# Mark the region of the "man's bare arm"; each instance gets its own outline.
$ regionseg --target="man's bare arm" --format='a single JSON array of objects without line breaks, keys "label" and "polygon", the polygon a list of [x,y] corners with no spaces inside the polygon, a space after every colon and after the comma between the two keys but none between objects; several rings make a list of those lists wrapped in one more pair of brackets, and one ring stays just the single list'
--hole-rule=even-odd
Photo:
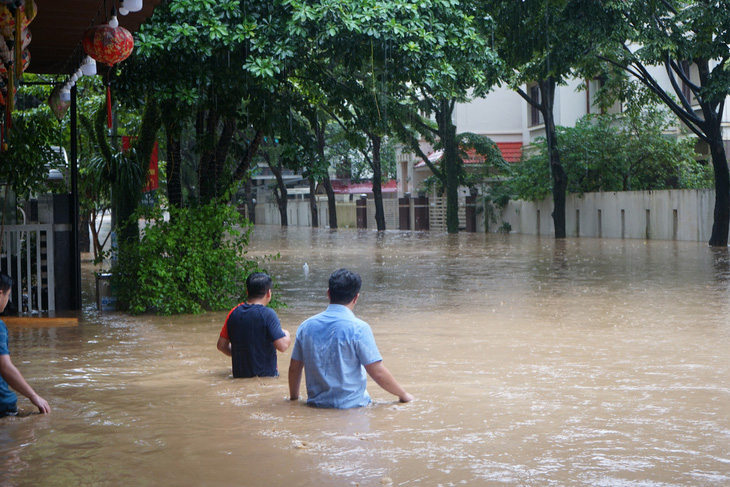
[{"label": "man's bare arm", "polygon": [[415,398],[405,390],[395,379],[387,368],[383,365],[382,361],[378,361],[365,366],[366,371],[375,382],[382,388],[388,392],[399,397],[399,401],[406,403],[411,401]]},{"label": "man's bare arm", "polygon": [[281,330],[284,332],[285,336],[281,338],[274,341],[273,344],[276,349],[280,352],[285,352],[289,347],[291,343],[291,339],[290,334],[287,330]]},{"label": "man's bare arm", "polygon": [[288,375],[289,386],[290,394],[290,400],[298,400],[300,395],[300,388],[302,375],[304,367],[304,363],[302,361],[291,359]]},{"label": "man's bare arm", "polygon": [[0,376],[15,390],[30,400],[39,410],[42,414],[49,413],[51,409],[47,401],[37,394],[26,381],[20,372],[11,361],[10,356],[6,355],[0,355]]},{"label": "man's bare arm", "polygon": [[221,352],[228,356],[232,356],[231,347],[231,343],[229,340],[219,336],[217,344],[217,349]]}]

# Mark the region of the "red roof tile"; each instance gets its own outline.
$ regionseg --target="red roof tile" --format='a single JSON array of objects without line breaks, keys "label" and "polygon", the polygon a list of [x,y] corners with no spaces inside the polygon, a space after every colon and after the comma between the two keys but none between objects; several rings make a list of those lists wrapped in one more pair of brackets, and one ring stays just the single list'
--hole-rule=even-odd
[{"label": "red roof tile", "polygon": [[[521,156],[522,142],[497,142],[496,144],[500,150],[505,161],[512,163],[520,161]],[[476,153],[472,148],[467,153],[468,158],[464,160],[464,164],[480,164],[484,162],[484,158]],[[443,155],[443,149],[430,153],[427,158],[433,163],[438,163]],[[426,165],[424,161],[420,161],[413,166],[417,168],[423,167]]]},{"label": "red roof tile", "polygon": [[498,142],[497,144],[506,162],[514,163],[520,161],[522,153],[522,142]]}]

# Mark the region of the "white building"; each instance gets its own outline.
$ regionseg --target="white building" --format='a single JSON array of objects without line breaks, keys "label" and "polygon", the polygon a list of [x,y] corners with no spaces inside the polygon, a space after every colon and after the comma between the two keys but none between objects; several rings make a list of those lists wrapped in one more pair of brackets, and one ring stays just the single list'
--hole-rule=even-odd
[{"label": "white building", "polygon": [[[507,161],[512,162],[519,159],[519,153],[540,137],[545,135],[545,128],[540,113],[525,101],[519,94],[505,86],[496,88],[484,98],[473,100],[469,103],[457,105],[454,111],[453,120],[457,128],[457,133],[470,132],[487,136],[496,142]],[[578,120],[589,113],[599,113],[600,109],[594,103],[596,93],[600,85],[600,80],[570,79],[566,85],[557,87],[555,96],[554,117],[557,126],[574,126]],[[397,171],[398,189],[399,196],[408,193],[415,194],[420,190],[423,180],[432,174],[429,168],[415,154],[399,154]],[[725,105],[722,121],[726,152],[730,154],[730,98]],[[671,90],[671,84],[663,67],[656,66],[650,69],[651,74],[664,86]],[[698,141],[696,149],[700,156],[709,160],[709,149],[706,143]],[[697,69],[693,65],[690,69],[690,79],[698,80]],[[618,103],[608,111],[618,113],[622,111],[622,104]],[[439,154],[427,147],[426,153],[431,155],[433,159],[438,159]],[[521,88],[529,94],[536,86],[527,85]],[[683,87],[688,97],[690,87]],[[700,115],[699,106],[695,104],[695,109]],[[681,132],[677,128],[676,135]]]}]

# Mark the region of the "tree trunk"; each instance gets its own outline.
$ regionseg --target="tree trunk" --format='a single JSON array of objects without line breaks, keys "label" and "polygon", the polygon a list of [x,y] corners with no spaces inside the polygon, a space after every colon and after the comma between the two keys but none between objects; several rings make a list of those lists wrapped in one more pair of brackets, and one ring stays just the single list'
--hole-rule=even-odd
[{"label": "tree trunk", "polygon": [[90,222],[90,217],[88,213],[83,213],[85,214],[80,215],[79,228],[79,251],[82,252],[89,253],[91,250],[91,242],[89,234]]},{"label": "tree trunk", "polygon": [[198,173],[201,203],[205,204],[218,199],[231,181],[227,179],[224,170],[237,124],[236,120],[230,117],[224,119],[219,131],[220,117],[214,111],[210,111],[207,118],[205,127],[207,150],[202,153]]},{"label": "tree trunk", "polygon": [[253,187],[251,179],[248,177],[244,183],[246,197],[247,217],[250,222],[255,224],[255,199],[253,193]]},{"label": "tree trunk", "polygon": [[166,127],[167,176],[167,195],[170,205],[177,208],[183,208],[183,203],[181,173],[181,145],[179,132],[172,127]]},{"label": "tree trunk", "polygon": [[452,121],[453,105],[450,100],[442,100],[441,107],[438,116],[439,130],[444,153],[441,165],[445,176],[446,182],[445,186],[447,209],[447,233],[459,233],[459,227],[458,208],[459,167],[458,150],[456,138],[456,127]]},{"label": "tree trunk", "polygon": [[566,238],[566,202],[567,176],[561,163],[560,158],[555,124],[553,111],[556,83],[554,78],[550,77],[546,80],[541,80],[539,84],[542,100],[543,112],[551,173],[553,180],[553,194],[554,208],[552,214],[554,225],[555,238]]},{"label": "tree trunk", "polygon": [[331,181],[328,175],[325,175],[322,181],[328,198],[329,225],[330,229],[337,229],[338,227],[335,196]]},{"label": "tree trunk", "polygon": [[277,205],[280,213],[281,227],[288,227],[288,216],[287,212],[288,196],[287,189],[282,174],[282,166],[277,164],[273,164],[269,155],[264,153],[262,155],[267,162],[275,177],[277,182],[277,186],[275,189],[275,196],[277,201]]},{"label": "tree trunk", "polygon": [[367,133],[372,143],[372,167],[373,173],[372,184],[375,207],[375,214],[376,226],[378,231],[385,231],[386,229],[383,204],[382,189],[381,152],[381,137],[372,133]]},{"label": "tree trunk", "polygon": [[246,149],[243,159],[240,162],[234,173],[234,180],[239,181],[244,178],[249,177],[248,172],[253,159],[257,153],[263,139],[263,131],[257,130],[253,138]]},{"label": "tree trunk", "polygon": [[310,174],[309,181],[309,198],[311,217],[311,226],[316,229],[319,225],[318,220],[318,211],[315,192],[316,190],[316,184],[314,179]]},{"label": "tree trunk", "polygon": [[[719,122],[713,124],[713,133],[707,134],[710,139],[709,143],[714,171],[715,187],[715,203],[713,224],[711,237],[709,243],[710,246],[726,247],[728,244],[728,235],[730,227],[730,172],[728,168],[727,158],[724,147],[722,137],[722,130]],[[720,118],[718,114],[717,118],[718,122]]]}]

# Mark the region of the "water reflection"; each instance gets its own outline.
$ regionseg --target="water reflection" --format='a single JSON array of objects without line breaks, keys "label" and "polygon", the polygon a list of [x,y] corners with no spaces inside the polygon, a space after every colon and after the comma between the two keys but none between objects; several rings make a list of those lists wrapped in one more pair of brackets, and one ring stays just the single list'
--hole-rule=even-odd
[{"label": "water reflection", "polygon": [[293,333],[304,318],[325,308],[327,277],[336,268],[346,266],[363,274],[363,294],[355,312],[371,324],[388,368],[419,400],[402,406],[372,384],[369,388],[375,402],[371,407],[348,411],[324,411],[285,401],[289,352],[278,360],[282,378],[232,380],[228,361],[214,347],[225,313],[167,318],[96,313],[91,278],[84,283],[85,312],[80,327],[39,330],[11,329],[11,352],[28,379],[54,406],[53,414],[0,422],[0,485],[246,485],[250,486],[437,485],[729,485],[727,453],[730,448],[730,323],[727,252],[707,248],[704,244],[585,239],[554,240],[510,235],[445,235],[422,233],[256,228],[250,252],[255,255],[282,254],[268,266],[281,285],[278,291],[289,306],[278,312],[284,327]]}]

